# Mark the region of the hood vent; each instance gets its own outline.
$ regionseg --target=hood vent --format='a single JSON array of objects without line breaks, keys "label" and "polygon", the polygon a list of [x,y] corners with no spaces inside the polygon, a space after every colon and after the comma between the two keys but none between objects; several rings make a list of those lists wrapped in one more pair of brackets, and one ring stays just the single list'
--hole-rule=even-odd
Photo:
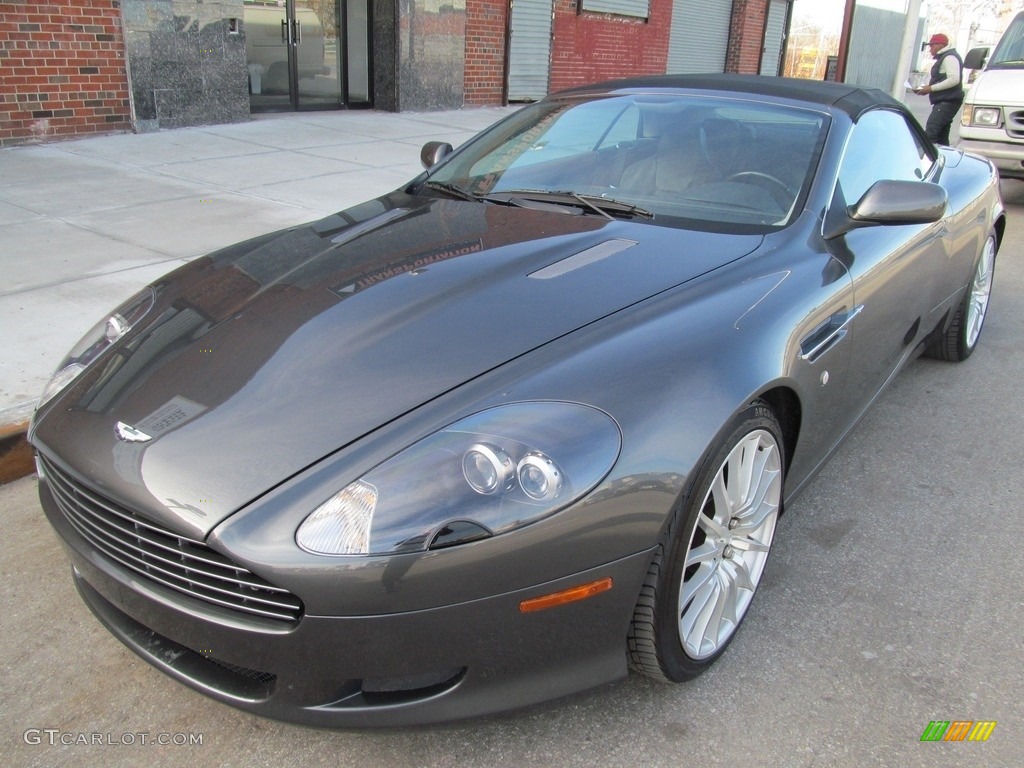
[{"label": "hood vent", "polygon": [[637,245],[637,241],[625,239],[611,239],[593,246],[529,274],[530,278],[546,280],[561,276],[578,269],[605,259]]}]

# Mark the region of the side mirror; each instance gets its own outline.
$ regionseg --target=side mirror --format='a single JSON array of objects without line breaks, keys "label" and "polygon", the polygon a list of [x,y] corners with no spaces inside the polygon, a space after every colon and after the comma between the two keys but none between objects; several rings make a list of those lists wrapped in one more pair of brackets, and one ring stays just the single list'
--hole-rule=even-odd
[{"label": "side mirror", "polygon": [[446,142],[432,141],[423,145],[420,155],[421,163],[425,169],[429,169],[435,165],[454,150],[452,145]]},{"label": "side mirror", "polygon": [[970,50],[964,59],[964,67],[968,69],[972,69],[976,70],[984,68],[989,54],[989,48],[985,47],[978,47]]},{"label": "side mirror", "polygon": [[948,195],[942,187],[930,182],[883,180],[872,185],[858,202],[836,217],[828,216],[824,235],[825,239],[832,239],[854,229],[875,225],[900,225],[933,223],[940,220],[944,214],[948,203]]}]

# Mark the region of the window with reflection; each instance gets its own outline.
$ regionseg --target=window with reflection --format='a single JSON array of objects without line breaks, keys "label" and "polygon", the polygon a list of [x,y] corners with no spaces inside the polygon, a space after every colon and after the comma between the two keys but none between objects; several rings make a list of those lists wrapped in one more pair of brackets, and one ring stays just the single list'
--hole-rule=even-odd
[{"label": "window with reflection", "polygon": [[842,193],[848,205],[857,202],[874,183],[880,180],[924,180],[930,172],[936,159],[921,137],[912,128],[901,113],[888,110],[875,110],[864,114],[853,128],[840,169],[839,180]]},{"label": "window with reflection", "polygon": [[432,169],[422,192],[509,204],[581,204],[573,195],[593,198],[589,202],[610,215],[627,215],[653,223],[679,227],[759,232],[785,226],[795,218],[805,197],[823,145],[830,117],[824,112],[734,98],[661,94],[629,94],[558,99],[531,105],[502,122]]}]

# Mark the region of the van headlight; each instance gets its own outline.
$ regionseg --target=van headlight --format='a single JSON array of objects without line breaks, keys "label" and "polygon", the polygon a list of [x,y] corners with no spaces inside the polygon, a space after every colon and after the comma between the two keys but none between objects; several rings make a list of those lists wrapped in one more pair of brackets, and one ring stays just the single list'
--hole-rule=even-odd
[{"label": "van headlight", "polygon": [[998,127],[1001,123],[1001,111],[999,107],[995,106],[981,106],[965,105],[962,115],[961,124],[966,126],[989,127]]}]

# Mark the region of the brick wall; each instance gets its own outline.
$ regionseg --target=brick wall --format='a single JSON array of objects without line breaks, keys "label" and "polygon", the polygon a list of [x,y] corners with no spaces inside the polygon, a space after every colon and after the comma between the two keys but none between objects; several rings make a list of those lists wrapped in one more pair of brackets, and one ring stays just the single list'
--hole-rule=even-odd
[{"label": "brick wall", "polygon": [[130,110],[119,0],[36,0],[32,2],[5,2],[0,5],[0,146],[53,138],[131,129]]},{"label": "brick wall", "polygon": [[665,73],[673,0],[650,0],[649,18],[645,20],[628,17],[587,12],[577,13],[577,0],[554,0],[554,42],[551,65],[550,88],[552,92],[573,86],[625,76]]},{"label": "brick wall", "polygon": [[506,32],[508,22],[509,0],[466,0],[465,78],[464,82],[465,104],[470,105],[495,105],[504,103],[505,87]]},{"label": "brick wall", "polygon": [[730,73],[755,74],[759,72],[764,39],[764,30],[768,0],[734,0],[729,44],[727,51],[725,71]]},{"label": "brick wall", "polygon": [[[550,90],[555,91],[576,85],[619,77],[665,73],[673,0],[650,0],[650,17],[646,20],[614,15],[578,11],[578,0],[554,0],[554,12]],[[481,105],[503,103],[505,91],[506,42],[509,0],[467,0],[465,104]],[[768,0],[734,0],[725,71],[737,73],[755,73],[759,71]]]}]

